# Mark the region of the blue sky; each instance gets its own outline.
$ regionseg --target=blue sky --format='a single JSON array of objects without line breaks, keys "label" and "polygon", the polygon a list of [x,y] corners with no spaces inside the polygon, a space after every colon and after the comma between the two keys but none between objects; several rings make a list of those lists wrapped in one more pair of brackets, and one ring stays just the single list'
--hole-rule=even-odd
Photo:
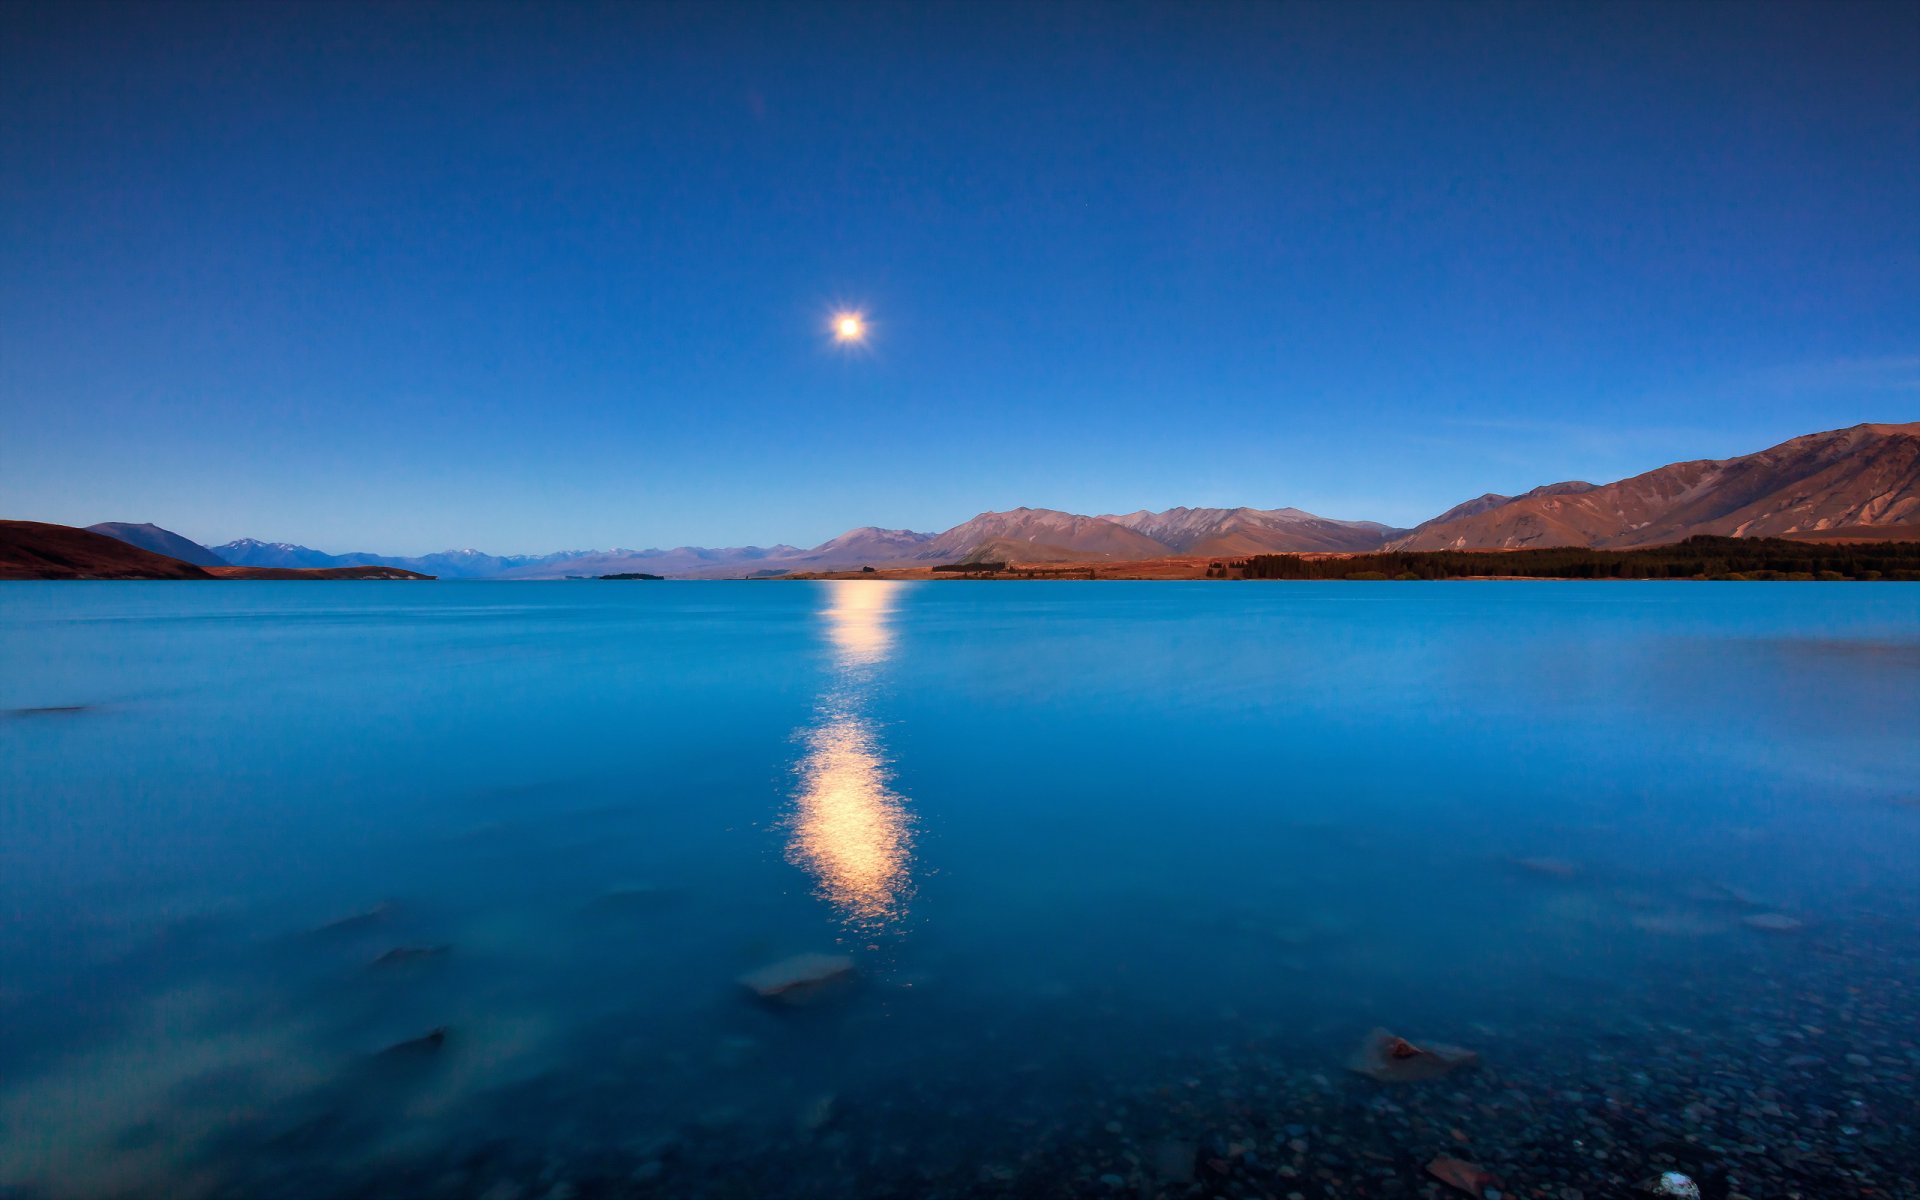
[{"label": "blue sky", "polygon": [[[1412,523],[1471,495],[1747,452],[1805,431],[1920,417],[1920,9],[1913,4],[857,4],[0,6],[0,513],[51,521],[152,520],[208,543],[244,536],[391,553],[819,541],[857,523],[941,529],[985,509],[1031,504],[1094,512],[1188,504],[1297,505],[1329,515]],[[832,345],[826,323],[842,304],[870,314],[871,345],[851,354]]]}]

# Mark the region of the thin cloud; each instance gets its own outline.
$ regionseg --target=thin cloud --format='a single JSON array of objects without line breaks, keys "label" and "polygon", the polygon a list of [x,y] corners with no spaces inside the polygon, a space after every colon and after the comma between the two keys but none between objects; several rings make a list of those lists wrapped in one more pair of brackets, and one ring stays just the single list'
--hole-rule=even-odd
[{"label": "thin cloud", "polygon": [[1920,393],[1920,355],[1889,356],[1837,359],[1823,362],[1794,364],[1773,368],[1758,373],[1749,381],[1777,395],[1819,395],[1843,392]]},{"label": "thin cloud", "polygon": [[1457,437],[1411,435],[1412,439],[1434,444],[1476,447],[1484,457],[1539,465],[1538,441],[1547,441],[1571,455],[1611,457],[1709,441],[1725,437],[1725,425],[1701,426],[1610,424],[1524,420],[1461,418],[1435,422],[1436,426],[1463,431],[1478,431],[1512,435],[1503,446]]}]

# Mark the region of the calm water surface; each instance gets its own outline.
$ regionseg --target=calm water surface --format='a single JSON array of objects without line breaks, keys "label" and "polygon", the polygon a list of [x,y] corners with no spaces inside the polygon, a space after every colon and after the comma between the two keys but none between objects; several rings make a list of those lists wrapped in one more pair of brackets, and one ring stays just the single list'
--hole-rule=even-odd
[{"label": "calm water surface", "polygon": [[[1920,586],[1892,584],[916,584],[858,583],[4,584],[0,602],[0,1196],[669,1195],[1438,1195],[1423,1164],[1442,1152],[1482,1162],[1519,1195],[1614,1195],[1662,1167],[1691,1171],[1710,1195],[1917,1196],[1919,1175]],[[1343,1068],[1372,1027],[1476,1049],[1481,1064],[1427,1084],[1380,1084]],[[756,967],[804,952],[851,955],[856,983],[794,1010],[758,1004],[734,981]]]}]

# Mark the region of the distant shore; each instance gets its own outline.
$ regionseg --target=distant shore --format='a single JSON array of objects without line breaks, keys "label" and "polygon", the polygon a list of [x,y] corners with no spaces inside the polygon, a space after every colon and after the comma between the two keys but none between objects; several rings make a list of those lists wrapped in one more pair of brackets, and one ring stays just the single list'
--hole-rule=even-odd
[{"label": "distant shore", "polygon": [[1624,550],[1598,550],[1574,547],[1501,550],[1318,552],[1221,557],[1179,557],[1096,563],[986,562],[770,575],[778,579],[1211,580],[1379,581],[1626,580],[1920,582],[1920,543],[1905,541],[1814,540],[1696,536],[1677,543]]},{"label": "distant shore", "polygon": [[[1280,580],[1310,581],[1535,580],[1920,581],[1920,540],[1863,540],[1850,530],[1781,538],[1696,536],[1674,543],[1618,550],[1565,546],[1517,549],[1439,550],[1331,550],[1235,555],[1175,555],[1082,561],[987,561],[980,555],[954,562],[874,565],[819,571],[759,571],[735,580],[988,580],[1051,581]],[[300,568],[195,564],[88,530],[35,522],[0,521],[0,580],[434,580],[436,576],[389,565],[366,564]],[[671,577],[653,573],[625,572],[568,578],[647,582]]]}]

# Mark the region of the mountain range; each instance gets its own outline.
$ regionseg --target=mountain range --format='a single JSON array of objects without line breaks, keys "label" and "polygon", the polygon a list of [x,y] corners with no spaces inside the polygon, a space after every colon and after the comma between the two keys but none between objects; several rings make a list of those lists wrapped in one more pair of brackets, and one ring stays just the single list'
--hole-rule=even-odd
[{"label": "mountain range", "polygon": [[1763,451],[1734,458],[1676,463],[1603,486],[1578,481],[1548,485],[1517,497],[1481,496],[1389,541],[1388,548],[1416,550],[1582,546],[1592,548],[1623,548],[1675,542],[1697,534],[1745,537],[1778,536],[1854,527],[1885,527],[1920,521],[1920,422],[1896,425],[1867,424],[1795,438]]},{"label": "mountain range", "polygon": [[155,526],[112,523],[96,528],[78,528],[40,522],[0,520],[0,580],[150,580],[283,579],[297,580],[350,579],[427,579],[431,576],[385,566],[344,566],[319,569],[294,569],[195,562],[135,545],[134,536],[174,548],[181,541],[201,558],[210,557],[206,549]]},{"label": "mountain range", "polygon": [[1621,548],[1678,541],[1696,534],[1836,537],[1856,531],[1911,538],[1920,524],[1920,422],[1904,424],[1867,424],[1799,437],[1763,451],[1733,458],[1675,463],[1607,485],[1570,481],[1545,485],[1516,496],[1488,493],[1466,501],[1411,529],[1323,517],[1294,508],[1185,508],[1091,516],[1028,506],[980,515],[938,534],[865,525],[808,549],[781,544],[765,547],[573,550],[544,555],[497,556],[470,549],[413,557],[361,553],[331,554],[298,545],[243,539],[207,549],[151,524],[107,523],[90,528],[138,547],[202,566],[288,568],[391,567],[452,579],[545,579],[635,572],[693,578],[1003,561],[1081,563],[1299,552],[1361,553],[1384,549],[1487,549],[1562,546]]},{"label": "mountain range", "polygon": [[391,566],[449,578],[544,579],[635,572],[691,578],[838,570],[866,566],[899,566],[992,561],[1093,562],[1288,551],[1380,549],[1387,537],[1406,531],[1370,522],[1337,521],[1292,509],[1179,509],[1111,516],[1090,516],[1025,506],[1004,512],[987,512],[939,534],[877,527],[858,527],[810,549],[786,545],[715,548],[684,546],[671,549],[568,551],[542,556],[493,556],[471,549],[414,557],[356,553],[334,555],[297,545],[242,539],[202,551],[234,565],[284,567]]},{"label": "mountain range", "polygon": [[87,526],[88,531],[110,537],[147,551],[201,567],[230,565],[228,561],[208,549],[178,534],[151,523],[108,522]]}]

